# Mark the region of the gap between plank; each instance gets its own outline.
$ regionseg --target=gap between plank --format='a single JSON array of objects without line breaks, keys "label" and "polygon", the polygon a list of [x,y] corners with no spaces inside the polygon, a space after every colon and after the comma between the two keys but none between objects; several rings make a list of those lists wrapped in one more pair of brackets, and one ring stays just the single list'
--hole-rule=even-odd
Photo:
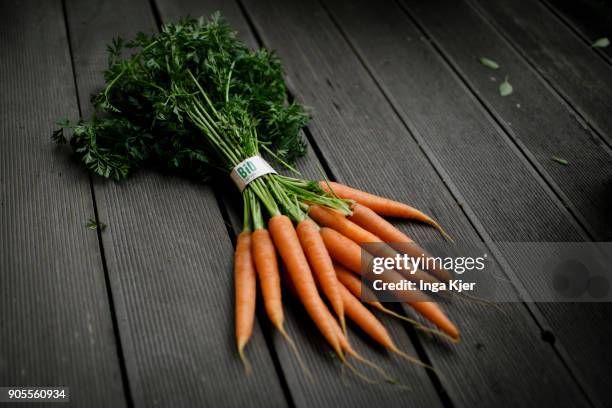
[{"label": "gap between plank", "polygon": [[[115,306],[105,253],[103,244],[101,227],[96,229],[101,261],[104,275],[105,287],[107,295],[112,326],[119,365],[120,375],[126,401],[128,407],[133,407],[134,404],[126,366],[124,353],[121,342],[117,316]],[[68,21],[66,1],[62,0],[61,2],[64,25],[66,35],[76,99],[79,118],[82,118],[81,100],[76,75],[72,42]],[[96,225],[101,226],[95,193],[93,177],[92,173],[88,170],[88,178]]]},{"label": "gap between plank", "polygon": [[[490,248],[505,274],[510,278],[513,285],[524,301],[522,303],[540,330],[541,339],[550,345],[591,406],[597,406],[590,396],[586,382],[578,373],[580,372],[573,364],[566,349],[556,341],[552,330],[534,302],[529,300],[531,298],[512,269],[490,237],[485,228],[474,213],[461,197],[461,195],[431,151],[427,147],[416,129],[412,128],[402,112],[397,107],[393,97],[388,93],[361,54],[354,45],[330,11],[320,0],[319,2],[334,25],[390,105],[392,109],[423,151],[426,157],[456,200],[467,219],[484,242]],[[400,7],[409,18],[414,20],[401,4]],[[427,36],[419,24],[415,23],[417,29]],[[579,232],[588,237],[588,232],[584,232],[584,228],[579,228]],[[440,53],[438,49],[434,47],[435,52]],[[508,135],[501,127],[502,133]],[[477,97],[478,102],[482,102]],[[497,122],[495,118],[493,123]],[[443,58],[447,64],[447,60]]]}]

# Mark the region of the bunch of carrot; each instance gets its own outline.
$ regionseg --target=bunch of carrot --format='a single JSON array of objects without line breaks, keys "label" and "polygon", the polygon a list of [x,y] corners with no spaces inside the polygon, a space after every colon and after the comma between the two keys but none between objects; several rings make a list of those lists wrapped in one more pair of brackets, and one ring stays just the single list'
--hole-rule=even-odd
[{"label": "bunch of carrot", "polygon": [[[358,190],[339,183],[323,181],[317,182],[282,176],[274,174],[260,177],[264,185],[274,179],[275,187],[270,189],[274,193],[267,199],[247,188],[243,191],[244,205],[244,227],[238,238],[235,254],[235,324],[238,354],[248,367],[244,350],[252,332],[255,317],[256,283],[258,278],[266,312],[272,324],[288,341],[297,354],[294,344],[284,328],[281,283],[282,279],[302,304],[323,337],[340,359],[346,364],[346,355],[365,361],[351,346],[346,336],[346,318],[350,319],[374,340],[385,348],[413,362],[419,362],[398,349],[387,330],[377,318],[361,301],[364,288],[359,276],[362,272],[362,256],[392,256],[396,250],[384,243],[408,243],[414,252],[425,253],[412,239],[388,222],[383,216],[405,218],[430,224],[448,238],[443,229],[430,217],[418,210],[405,204]],[[440,334],[454,341],[459,340],[459,331],[438,305],[423,294],[418,299],[412,292],[405,302],[438,328],[432,329],[386,308],[382,303],[373,300],[365,303],[378,310],[411,322],[419,329]],[[446,280],[451,277],[446,270],[434,270],[427,273],[419,270],[421,280]],[[362,251],[362,243],[379,243],[380,254],[371,254]],[[391,281],[403,278],[398,272],[388,271],[381,278]],[[270,216],[266,227],[260,206],[260,201],[268,208]],[[289,216],[285,215],[267,200],[275,197]],[[286,273],[281,273],[278,256]]]},{"label": "bunch of carrot", "polygon": [[[412,243],[410,239],[380,216],[402,217],[425,222],[445,233],[435,221],[412,207],[335,183],[318,182],[278,175],[261,158],[261,152],[292,171],[291,163],[306,152],[299,130],[309,121],[305,108],[287,100],[281,63],[272,51],[263,49],[250,51],[218,13],[208,20],[187,18],[164,26],[157,35],[140,34],[128,43],[116,38],[109,47],[109,66],[104,74],[106,85],[92,100],[97,111],[91,118],[74,123],[62,121],[53,138],[59,143],[68,142],[63,130],[71,130],[70,143],[81,162],[99,176],[120,180],[146,163],[200,177],[220,169],[229,172],[242,193],[244,207],[244,229],[238,238],[235,256],[236,338],[239,355],[245,360],[245,347],[251,335],[254,321],[258,278],[267,313],[272,323],[295,349],[294,344],[284,328],[280,280],[290,286],[325,340],[346,365],[346,356],[362,359],[346,338],[346,318],[350,319],[386,348],[411,360],[397,348],[382,324],[360,301],[362,288],[357,276],[361,271],[361,243],[382,242],[379,253],[363,256],[393,256],[396,250],[383,242]],[[439,307],[424,296],[405,300],[449,338],[458,339],[459,333]],[[420,271],[418,279],[437,280],[449,279],[445,270]],[[380,302],[370,301],[372,308],[407,319],[387,309]],[[393,281],[402,277],[390,271],[383,278]],[[287,275],[281,275],[277,256],[282,260]],[[423,251],[412,245],[417,256]]]}]

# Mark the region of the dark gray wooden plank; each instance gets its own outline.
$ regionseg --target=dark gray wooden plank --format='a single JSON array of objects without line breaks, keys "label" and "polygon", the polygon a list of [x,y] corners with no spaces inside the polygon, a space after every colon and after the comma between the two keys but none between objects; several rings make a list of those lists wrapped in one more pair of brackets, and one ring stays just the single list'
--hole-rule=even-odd
[{"label": "dark gray wooden plank", "polygon": [[[537,1],[522,1],[502,0],[494,2],[477,0],[467,0],[478,10],[503,34],[532,65],[537,70],[541,73],[558,92],[581,113],[586,120],[610,143],[612,139],[612,83],[611,79],[612,67],[595,54],[589,47],[543,5]],[[521,84],[516,83],[515,89],[520,92]],[[516,73],[508,72],[511,78]]]},{"label": "dark gray wooden plank", "polygon": [[[119,328],[133,400],[136,406],[193,406],[208,405],[235,406],[287,406],[286,400],[260,329],[256,326],[247,353],[258,374],[247,376],[235,350],[233,315],[233,249],[212,189],[204,184],[173,177],[166,177],[144,170],[123,183],[106,182],[96,179],[95,189],[100,217],[108,226],[102,237],[119,324]],[[106,64],[105,44],[114,36],[132,37],[138,30],[155,30],[155,23],[148,1],[98,1],[95,6],[74,0],[66,3],[75,60],[78,87],[81,95],[87,95],[103,84],[100,72]],[[83,108],[87,110],[87,98],[81,97]]]},{"label": "dark gray wooden plank", "polygon": [[[546,4],[579,35],[580,35],[587,44],[591,45],[599,38],[605,37],[612,38],[612,6],[608,1],[602,0],[541,0]],[[612,61],[612,47],[608,47],[604,48],[594,49],[610,61]]]},{"label": "dark gray wooden plank", "polygon": [[[458,192],[448,173],[441,167],[422,137],[417,144],[395,113],[321,7],[312,3],[253,0],[244,4],[265,44],[277,50],[286,65],[287,74],[299,99],[313,106],[315,115],[311,128],[314,137],[332,171],[340,180],[374,192],[412,203],[437,217],[458,240],[473,241],[480,239],[460,208],[471,195],[466,197]],[[455,347],[448,347],[434,341],[425,343],[430,358],[442,373],[442,383],[455,405],[469,405],[566,403],[569,398],[575,404],[585,404],[583,396],[551,348],[539,340],[539,330],[522,305],[507,305],[505,312],[471,303],[457,302],[446,309],[463,330],[463,343]],[[440,239],[432,230],[414,225],[409,232],[422,242]],[[360,29],[371,35],[384,30],[381,25],[365,26]],[[452,160],[465,160],[478,167],[479,163],[463,155]],[[438,113],[432,110],[428,116],[441,117],[449,112]],[[498,138],[496,148],[506,148],[506,143]],[[385,63],[395,56],[388,48]],[[448,97],[464,97],[465,93],[455,92]],[[463,132],[457,136],[466,141],[469,133]],[[402,50],[395,41],[388,46]],[[546,193],[539,192],[543,199],[551,200]],[[469,120],[482,115],[476,111]],[[490,137],[496,134],[494,129],[487,132]],[[457,145],[450,145],[448,150],[457,149]],[[512,164],[512,158],[501,161]],[[538,377],[527,375],[537,372]],[[436,169],[429,160],[435,161]]]},{"label": "dark gray wooden plank", "polygon": [[[292,334],[309,370],[314,373],[315,380],[311,382],[303,374],[285,341],[274,333],[274,345],[294,403],[298,406],[338,406],[365,407],[375,405],[390,406],[404,403],[407,398],[414,400],[413,404],[419,406],[441,406],[437,393],[424,370],[409,364],[383,351],[363,335],[361,331],[349,325],[349,338],[354,347],[368,358],[379,364],[389,373],[397,377],[400,382],[413,388],[408,390],[389,384],[365,384],[350,375],[343,374],[337,361],[331,358],[326,345],[300,304],[292,299],[291,293],[285,293],[284,298],[287,330]],[[218,1],[196,1],[182,0],[169,2],[163,1],[159,2],[161,16],[165,20],[175,20],[183,15],[208,15],[213,10],[220,10],[228,20],[239,32],[240,37],[251,46],[258,44],[237,4]],[[413,355],[417,355],[401,322],[381,317],[383,322],[401,349]],[[241,227],[241,218],[240,199],[233,186],[225,183],[229,190],[223,193],[234,231],[238,232]],[[311,147],[306,157],[300,160],[297,167],[304,175],[315,179],[320,177],[320,165]]]},{"label": "dark gray wooden plank", "polygon": [[61,1],[3,1],[0,5],[0,158],[0,351],[0,385],[5,386],[66,386],[70,388],[70,402],[76,406],[106,407],[127,405],[124,392],[101,256],[96,232],[85,228],[87,219],[95,216],[88,175],[68,159],[67,150],[56,147],[50,138],[56,120],[67,115],[75,117],[78,113]]},{"label": "dark gray wooden plank", "polygon": [[[343,30],[409,128],[428,149],[437,162],[436,166],[449,176],[449,184],[456,186],[465,200],[474,223],[481,226],[482,234],[495,241],[580,241],[585,239],[585,235],[511,144],[504,143],[505,136],[428,44],[420,39],[420,34],[391,2],[385,7],[375,7],[364,1],[353,2],[349,5],[341,2],[329,1],[329,5]],[[608,305],[545,304],[540,308],[545,318],[540,324],[552,327],[560,344],[556,347],[565,355],[566,363],[578,368],[582,385],[590,390],[593,397],[605,401],[606,392],[601,379],[608,371],[610,363],[594,358],[603,351],[600,343],[592,337],[586,337],[576,333],[598,331],[597,338],[610,336],[610,325],[600,325],[596,321],[610,309]],[[534,295],[549,284],[543,276],[534,274],[529,264],[517,259],[508,259],[521,285]],[[581,316],[578,331],[575,319],[569,319],[568,315]],[[394,46],[403,42],[403,47]],[[575,353],[578,343],[580,351]]]},{"label": "dark gray wooden plank", "polygon": [[[593,237],[603,240],[612,239],[612,216],[609,209],[612,205],[612,198],[608,186],[612,177],[612,156],[609,148],[578,116],[498,34],[465,3],[442,0],[423,2],[409,0],[404,2],[410,15],[417,20],[456,72],[494,116],[507,133],[562,199],[564,203],[589,231]],[[510,74],[516,93],[507,97],[500,97],[498,87],[506,74]],[[501,64],[500,70],[492,70],[483,66],[478,60],[483,55]],[[551,158],[560,156],[569,162],[569,166],[563,166]]]}]

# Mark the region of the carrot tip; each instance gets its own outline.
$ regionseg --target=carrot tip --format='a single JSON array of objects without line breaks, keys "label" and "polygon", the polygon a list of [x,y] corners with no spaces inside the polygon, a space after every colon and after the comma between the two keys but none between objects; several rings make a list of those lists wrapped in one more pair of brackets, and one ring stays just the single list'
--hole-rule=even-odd
[{"label": "carrot tip", "polygon": [[241,339],[239,340],[238,341],[238,352],[241,360],[245,368],[246,373],[248,376],[252,372],[252,368],[250,363],[246,357],[244,350],[248,339]]},{"label": "carrot tip", "polygon": [[348,338],[347,333],[346,324],[346,320],[344,315],[340,315],[339,317],[340,323],[342,330],[344,336]]},{"label": "carrot tip", "polygon": [[312,374],[305,364],[294,341],[293,340],[286,331],[282,325],[277,325],[277,329],[288,343],[290,347],[297,359],[298,363],[306,376],[311,382],[315,379]]},{"label": "carrot tip", "polygon": [[368,383],[373,384],[378,383],[359,371],[358,369],[345,360],[343,360],[343,364],[350,369],[352,373],[356,375],[359,378]]},{"label": "carrot tip", "polygon": [[436,329],[428,327],[413,319],[409,317],[403,315],[385,307],[382,304],[370,303],[373,307],[382,312],[391,316],[407,322],[413,325],[417,330],[421,331],[430,335],[436,335],[447,339],[453,343],[459,343],[460,341],[457,332],[457,337],[454,337],[448,334]]},{"label": "carrot tip", "polygon": [[402,351],[397,348],[394,348],[390,350],[392,351],[401,357],[408,361],[412,363],[420,366],[426,369],[428,369],[437,374],[437,371],[430,365],[423,362],[419,359],[408,354]]},{"label": "carrot tip", "polygon": [[454,240],[437,222],[432,219],[430,219],[429,224],[436,229],[437,229],[444,239],[452,243],[456,242]]},{"label": "carrot tip", "polygon": [[350,355],[358,361],[367,366],[373,369],[380,374],[382,378],[386,381],[391,383],[393,382],[397,382],[397,380],[390,376],[383,368],[371,361],[367,359],[351,349]]}]

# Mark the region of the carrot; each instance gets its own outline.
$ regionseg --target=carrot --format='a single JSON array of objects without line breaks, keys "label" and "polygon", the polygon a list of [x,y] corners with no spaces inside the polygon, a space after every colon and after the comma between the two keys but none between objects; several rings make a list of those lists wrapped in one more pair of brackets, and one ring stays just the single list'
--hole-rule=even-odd
[{"label": "carrot", "polygon": [[[334,262],[334,268],[339,282],[347,288],[354,295],[360,299],[366,297],[369,299],[375,299],[375,295],[367,288],[365,288],[366,295],[363,297],[362,288],[362,283],[358,277],[353,273],[341,265]],[[376,300],[368,300],[367,303],[380,303]]]},{"label": "carrot", "polygon": [[251,246],[252,238],[250,232],[245,231],[238,236],[237,245],[235,251],[235,264],[234,268],[235,280],[235,333],[239,355],[245,366],[247,372],[250,372],[250,365],[244,354],[244,349],[251,336],[253,328],[255,315],[256,291],[256,274],[251,254]]},{"label": "carrot", "polygon": [[[428,253],[405,234],[379,215],[367,207],[356,202],[352,207],[352,214],[348,219],[385,241],[385,243],[395,250],[406,254],[413,257],[431,257]],[[440,281],[447,282],[452,278],[451,272],[433,263],[433,267],[427,271],[434,274]],[[458,296],[482,304],[490,305],[491,302],[469,295],[462,293],[454,293]]]},{"label": "carrot", "polygon": [[[347,288],[357,299],[362,299],[362,289],[363,289],[369,292],[368,288],[363,288],[362,284],[355,274],[338,264],[334,264],[335,271],[341,284]],[[389,309],[377,300],[369,300],[366,303],[378,310],[388,315],[392,316],[410,323],[419,330],[429,333],[439,335],[443,337],[448,338],[454,342],[456,340],[445,333],[422,325],[422,324],[415,320]],[[374,294],[370,293],[366,296],[371,299],[374,299]]]},{"label": "carrot", "polygon": [[269,233],[266,229],[261,228],[255,230],[252,234],[252,254],[260,284],[266,312],[273,325],[281,334],[285,339],[296,356],[300,365],[308,377],[312,377],[309,371],[303,361],[295,343],[284,328],[284,315],[282,303],[282,296],[280,280],[280,275],[276,251]]},{"label": "carrot", "polygon": [[[348,355],[378,371],[384,378],[391,382],[393,382],[391,378],[386,374],[384,370],[377,365],[363,357],[353,349],[344,334],[342,330],[327,308],[325,308],[322,314],[322,318],[328,319],[337,337],[341,349]],[[342,358],[342,363],[348,367],[355,374],[360,378],[371,383],[374,381],[362,374],[344,358]],[[290,291],[295,295],[297,295],[297,290],[294,285],[290,276],[284,274],[283,278]]]},{"label": "carrot", "polygon": [[353,321],[374,340],[390,351],[411,362],[426,368],[433,369],[432,367],[422,362],[418,359],[407,354],[399,349],[395,344],[387,330],[380,322],[356,297],[351,294],[349,290],[342,286],[340,290],[343,299],[346,312],[349,317]]},{"label": "carrot", "polygon": [[332,324],[334,319],[328,319],[326,314],[327,308],[319,295],[308,263],[291,220],[286,215],[277,215],[270,218],[268,226],[273,241],[287,269],[288,274],[305,309],[321,333],[339,356],[344,359],[337,335]]},{"label": "carrot", "polygon": [[[334,210],[316,205],[309,206],[308,214],[319,224],[327,227],[332,228],[358,244],[377,243],[381,245],[371,246],[367,248],[375,255],[379,257],[394,258],[398,255],[396,251],[385,243],[377,236],[351,221],[347,219],[344,215]],[[436,277],[417,269],[414,273],[404,273],[405,278],[415,281],[424,281],[433,283],[438,281]]]},{"label": "carrot", "polygon": [[383,197],[372,194],[335,182],[329,182],[324,180],[319,183],[322,189],[328,192],[331,192],[340,198],[353,200],[360,204],[364,205],[380,215],[400,218],[413,219],[430,225],[437,229],[446,239],[452,241],[452,239],[438,223],[430,217],[419,210],[404,203],[399,202]]},{"label": "carrot", "polygon": [[[396,380],[388,375],[383,368],[364,357],[355,351],[348,341],[345,335],[328,311],[329,318],[332,319],[333,324],[342,348],[348,356],[355,358],[358,361],[368,366],[378,372],[387,382],[396,383]],[[361,378],[368,382],[372,382],[369,378],[359,373],[357,369],[346,362],[345,362],[352,372]]]},{"label": "carrot", "polygon": [[268,316],[273,325],[282,333],[284,333],[283,323],[284,317],[281,296],[280,274],[274,245],[267,230],[263,229],[256,229],[252,235],[252,254],[259,279],[265,307]]},{"label": "carrot", "polygon": [[[375,299],[375,295],[370,292],[367,288],[363,288],[361,281],[357,278],[355,274],[338,264],[334,264],[334,268],[336,272],[339,282],[351,292],[354,296],[363,301],[363,292],[364,290],[368,292],[367,297],[369,299]],[[367,303],[378,310],[392,316],[411,323],[418,328],[425,328],[417,321],[401,315],[385,307],[383,304],[376,300],[368,300]]]},{"label": "carrot", "polygon": [[[387,243],[394,249],[414,257],[429,256],[426,251],[417,244],[408,236],[394,226],[371,209],[359,203],[355,203],[352,207],[352,214],[349,218],[350,220],[378,237],[383,241]],[[451,280],[452,276],[447,270],[435,266],[429,271],[433,273],[441,280],[446,281]],[[393,245],[394,243],[403,244],[405,245]]]},{"label": "carrot", "polygon": [[[335,261],[350,270],[358,274],[362,274],[361,265],[361,258],[362,252],[360,247],[353,241],[332,229],[323,227],[320,232],[330,255]],[[411,306],[453,339],[459,339],[459,332],[452,322],[451,323],[439,306],[435,302],[427,301],[428,297],[424,294],[418,291],[412,291],[407,298],[400,293],[396,293],[402,300],[407,302]],[[383,280],[394,283],[399,282],[402,278],[396,271],[388,270],[384,274],[380,275]],[[364,262],[367,266],[371,261],[371,255],[364,251],[363,255],[367,257]]]},{"label": "carrot", "polygon": [[332,262],[324,243],[319,233],[317,225],[311,219],[305,219],[298,224],[296,231],[302,247],[309,263],[322,290],[326,296],[339,319],[343,332],[345,332],[346,328],[343,304],[339,291],[339,284],[333,266]]},{"label": "carrot", "polygon": [[311,205],[308,209],[308,215],[320,225],[334,229],[358,243],[371,243],[382,242],[382,240],[377,236],[349,220],[342,214],[332,209],[323,207],[318,205]]},{"label": "carrot", "polygon": [[[353,241],[331,228],[323,227],[320,232],[330,255],[335,262],[360,275],[362,274],[362,261],[364,266],[372,263],[373,256],[366,251],[362,251],[360,247]],[[404,301],[427,301],[431,299],[425,294],[417,290],[408,292],[397,292],[394,294]],[[399,283],[405,278],[394,270],[387,270],[380,275],[380,279],[389,283]],[[362,256],[366,258],[362,260]]]}]

